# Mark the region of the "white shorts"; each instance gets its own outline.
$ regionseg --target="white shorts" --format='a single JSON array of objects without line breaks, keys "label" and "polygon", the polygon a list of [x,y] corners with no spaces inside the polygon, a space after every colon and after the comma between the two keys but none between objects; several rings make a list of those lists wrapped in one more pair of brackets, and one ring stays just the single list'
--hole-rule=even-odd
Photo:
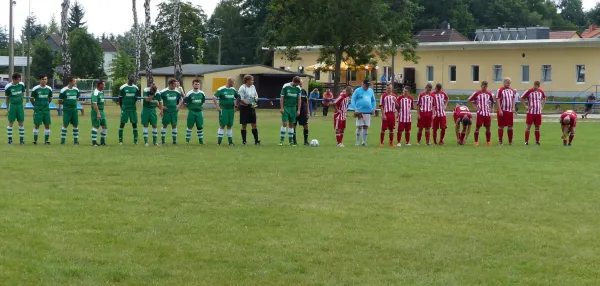
[{"label": "white shorts", "polygon": [[371,114],[362,114],[361,117],[356,118],[356,125],[357,127],[361,126],[365,126],[369,127],[371,122]]}]

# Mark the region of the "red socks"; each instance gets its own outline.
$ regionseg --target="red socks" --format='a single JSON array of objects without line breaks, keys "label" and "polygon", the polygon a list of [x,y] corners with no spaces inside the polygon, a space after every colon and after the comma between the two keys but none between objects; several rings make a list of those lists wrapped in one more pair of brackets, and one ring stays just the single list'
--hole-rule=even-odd
[{"label": "red socks", "polygon": [[437,138],[437,129],[433,129],[433,140],[434,144],[437,144],[438,143]]},{"label": "red socks", "polygon": [[410,143],[410,139],[411,133],[408,131],[406,131],[405,134],[405,138],[406,144],[409,144]]},{"label": "red socks", "polygon": [[417,134],[417,139],[418,143],[420,143],[422,138],[422,130],[419,130]]},{"label": "red socks", "polygon": [[503,142],[503,138],[504,130],[499,128],[498,131],[499,143],[502,144]]},{"label": "red socks", "polygon": [[384,142],[385,134],[385,130],[381,130],[380,139],[380,143],[383,144]]},{"label": "red socks", "polygon": [[463,144],[464,144],[464,141],[466,136],[466,132],[461,132],[460,135],[460,143]]},{"label": "red socks", "polygon": [[441,129],[440,134],[440,143],[443,143],[444,142],[445,132],[446,134],[446,129]]},{"label": "red socks", "polygon": [[343,141],[343,132],[339,131],[336,130],[336,139],[338,144],[341,144]]},{"label": "red socks", "polygon": [[390,144],[393,144],[394,140],[394,132],[395,131],[391,130],[389,132],[389,140]]},{"label": "red socks", "polygon": [[397,142],[400,143],[401,143],[402,135],[402,131],[398,130],[397,137]]},{"label": "red socks", "polygon": [[530,132],[531,131],[527,130],[525,132],[525,142],[529,142]]},{"label": "red socks", "polygon": [[568,145],[569,144],[571,144],[574,138],[574,134],[571,134],[569,137]]},{"label": "red socks", "polygon": [[511,129],[509,129],[507,130],[509,143],[512,143],[513,141],[513,130]]},{"label": "red socks", "polygon": [[541,131],[537,130],[535,132],[536,143],[539,143],[540,139],[540,132]]},{"label": "red socks", "polygon": [[490,131],[486,131],[486,141],[487,143],[491,142],[491,133]]},{"label": "red socks", "polygon": [[474,134],[474,141],[477,142],[478,142],[479,136],[479,131],[475,131]]},{"label": "red socks", "polygon": [[430,131],[425,131],[425,136],[427,145],[428,144],[430,144]]}]

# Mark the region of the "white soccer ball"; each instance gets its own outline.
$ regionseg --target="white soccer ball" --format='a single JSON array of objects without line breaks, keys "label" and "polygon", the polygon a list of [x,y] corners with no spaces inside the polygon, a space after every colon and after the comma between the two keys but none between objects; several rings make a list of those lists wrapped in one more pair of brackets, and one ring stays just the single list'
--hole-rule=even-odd
[{"label": "white soccer ball", "polygon": [[319,141],[317,139],[313,139],[312,141],[311,139],[310,146],[313,147],[318,147],[319,145]]}]

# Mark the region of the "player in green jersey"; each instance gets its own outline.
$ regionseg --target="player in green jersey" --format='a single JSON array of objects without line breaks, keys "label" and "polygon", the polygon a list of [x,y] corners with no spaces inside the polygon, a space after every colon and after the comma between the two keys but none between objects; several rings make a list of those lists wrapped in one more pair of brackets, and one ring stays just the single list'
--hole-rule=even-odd
[{"label": "player in green jersey", "polygon": [[170,79],[168,82],[168,88],[164,89],[160,91],[160,95],[162,103],[162,108],[161,113],[163,126],[161,130],[161,134],[162,144],[165,145],[166,133],[166,129],[169,124],[172,128],[172,133],[173,145],[177,145],[177,134],[178,112],[180,108],[180,104],[182,97],[181,93],[177,89],[177,79]]},{"label": "player in green jersey", "polygon": [[188,109],[187,123],[186,138],[186,142],[189,144],[191,138],[192,130],[195,124],[197,129],[197,133],[199,144],[203,145],[203,123],[204,119],[203,112],[203,106],[205,102],[205,96],[204,92],[200,88],[200,81],[197,79],[193,79],[193,89],[188,92],[182,102],[182,103],[186,105]]},{"label": "player in green jersey", "polygon": [[301,81],[299,77],[294,77],[291,83],[284,84],[280,94],[280,111],[282,115],[282,126],[280,130],[280,141],[279,146],[283,145],[287,127],[290,145],[295,146],[294,138],[296,119],[300,115],[301,99],[301,89],[299,86]]},{"label": "player in green jersey", "polygon": [[157,92],[157,86],[153,84],[151,86],[144,89],[143,98],[143,106],[141,116],[141,122],[144,127],[143,130],[143,134],[145,146],[149,146],[148,141],[148,126],[152,124],[152,128],[153,145],[157,146],[157,139],[158,135],[157,126],[157,114],[156,110],[157,106],[162,111],[161,95]]},{"label": "player in green jersey", "polygon": [[98,128],[102,127],[101,136],[101,146],[107,146],[106,142],[107,130],[107,124],[106,117],[104,111],[105,100],[104,99],[104,92],[105,84],[103,80],[99,80],[96,85],[96,89],[93,91],[91,99],[92,109],[91,115],[92,127],[92,142],[93,146],[99,146],[97,143]]},{"label": "player in green jersey", "polygon": [[127,84],[125,84],[120,87],[119,100],[119,104],[121,108],[120,125],[118,134],[119,138],[119,144],[122,145],[123,143],[123,130],[126,123],[131,122],[133,130],[134,141],[134,145],[137,145],[138,139],[138,135],[137,122],[138,120],[136,104],[137,104],[137,98],[139,94],[139,88],[134,84],[134,80],[131,76]]},{"label": "player in green jersey", "polygon": [[[229,146],[233,146],[232,129],[234,118],[234,113],[237,108],[237,99],[239,99],[239,95],[234,87],[235,81],[233,78],[227,78],[227,85],[219,88],[215,93],[213,97],[213,101],[219,113],[219,123],[220,127],[218,130],[218,145],[221,145],[225,126],[227,127],[227,133]],[[217,99],[219,100],[217,103]]]},{"label": "player in green jersey", "polygon": [[33,130],[34,140],[33,144],[37,145],[39,126],[43,123],[45,128],[44,137],[44,145],[50,145],[49,139],[50,133],[50,128],[51,120],[49,104],[52,99],[52,89],[46,85],[48,80],[47,76],[43,75],[39,77],[40,79],[40,84],[36,86],[32,89],[32,93],[30,98],[30,102],[34,105],[34,115],[33,120],[35,126]]},{"label": "player in green jersey", "polygon": [[13,144],[12,135],[14,122],[17,121],[19,128],[20,145],[25,145],[24,138],[25,133],[24,128],[24,107],[23,103],[24,97],[26,90],[25,85],[21,81],[21,75],[18,73],[14,73],[12,76],[12,82],[6,85],[5,88],[6,103],[8,112],[8,125],[7,129],[8,139],[8,144],[11,145]]},{"label": "player in green jersey", "polygon": [[59,104],[63,106],[63,123],[61,133],[61,144],[65,144],[67,133],[67,129],[70,123],[73,128],[73,137],[75,145],[79,145],[78,112],[78,101],[80,96],[80,92],[76,86],[76,80],[71,77],[67,77],[68,85],[61,90],[59,96]]}]

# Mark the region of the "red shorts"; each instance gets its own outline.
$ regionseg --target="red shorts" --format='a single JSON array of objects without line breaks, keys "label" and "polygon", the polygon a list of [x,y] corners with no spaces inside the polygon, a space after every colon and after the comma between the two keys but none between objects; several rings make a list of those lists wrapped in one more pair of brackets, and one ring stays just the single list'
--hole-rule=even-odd
[{"label": "red shorts", "polygon": [[391,113],[386,113],[381,117],[386,119],[384,120],[382,120],[382,125],[381,129],[384,130],[394,130],[395,128],[395,123],[396,119],[395,117],[395,113],[389,112]]},{"label": "red shorts", "polygon": [[407,131],[405,132],[410,132],[412,128],[412,122],[399,122],[398,125],[398,131],[402,132]]},{"label": "red shorts", "polygon": [[479,128],[482,126],[486,127],[490,127],[491,125],[491,116],[487,116],[477,115],[476,123],[476,127]]},{"label": "red shorts", "polygon": [[447,117],[445,116],[441,116],[443,117],[434,117],[433,120],[433,129],[446,129],[447,127]]},{"label": "red shorts", "polygon": [[338,117],[340,116],[334,116],[334,129],[345,129],[346,127],[346,120],[340,120]]},{"label": "red shorts", "polygon": [[418,121],[417,125],[419,129],[427,128],[431,128],[432,124],[432,115],[430,112],[429,114],[425,113],[421,113],[420,117]]},{"label": "red shorts", "polygon": [[542,115],[540,114],[527,114],[526,119],[526,124],[529,125],[541,126],[542,124]]},{"label": "red shorts", "polygon": [[503,111],[503,115],[502,116],[498,115],[498,126],[501,127],[513,127],[514,123],[514,113],[512,112],[507,111]]}]

